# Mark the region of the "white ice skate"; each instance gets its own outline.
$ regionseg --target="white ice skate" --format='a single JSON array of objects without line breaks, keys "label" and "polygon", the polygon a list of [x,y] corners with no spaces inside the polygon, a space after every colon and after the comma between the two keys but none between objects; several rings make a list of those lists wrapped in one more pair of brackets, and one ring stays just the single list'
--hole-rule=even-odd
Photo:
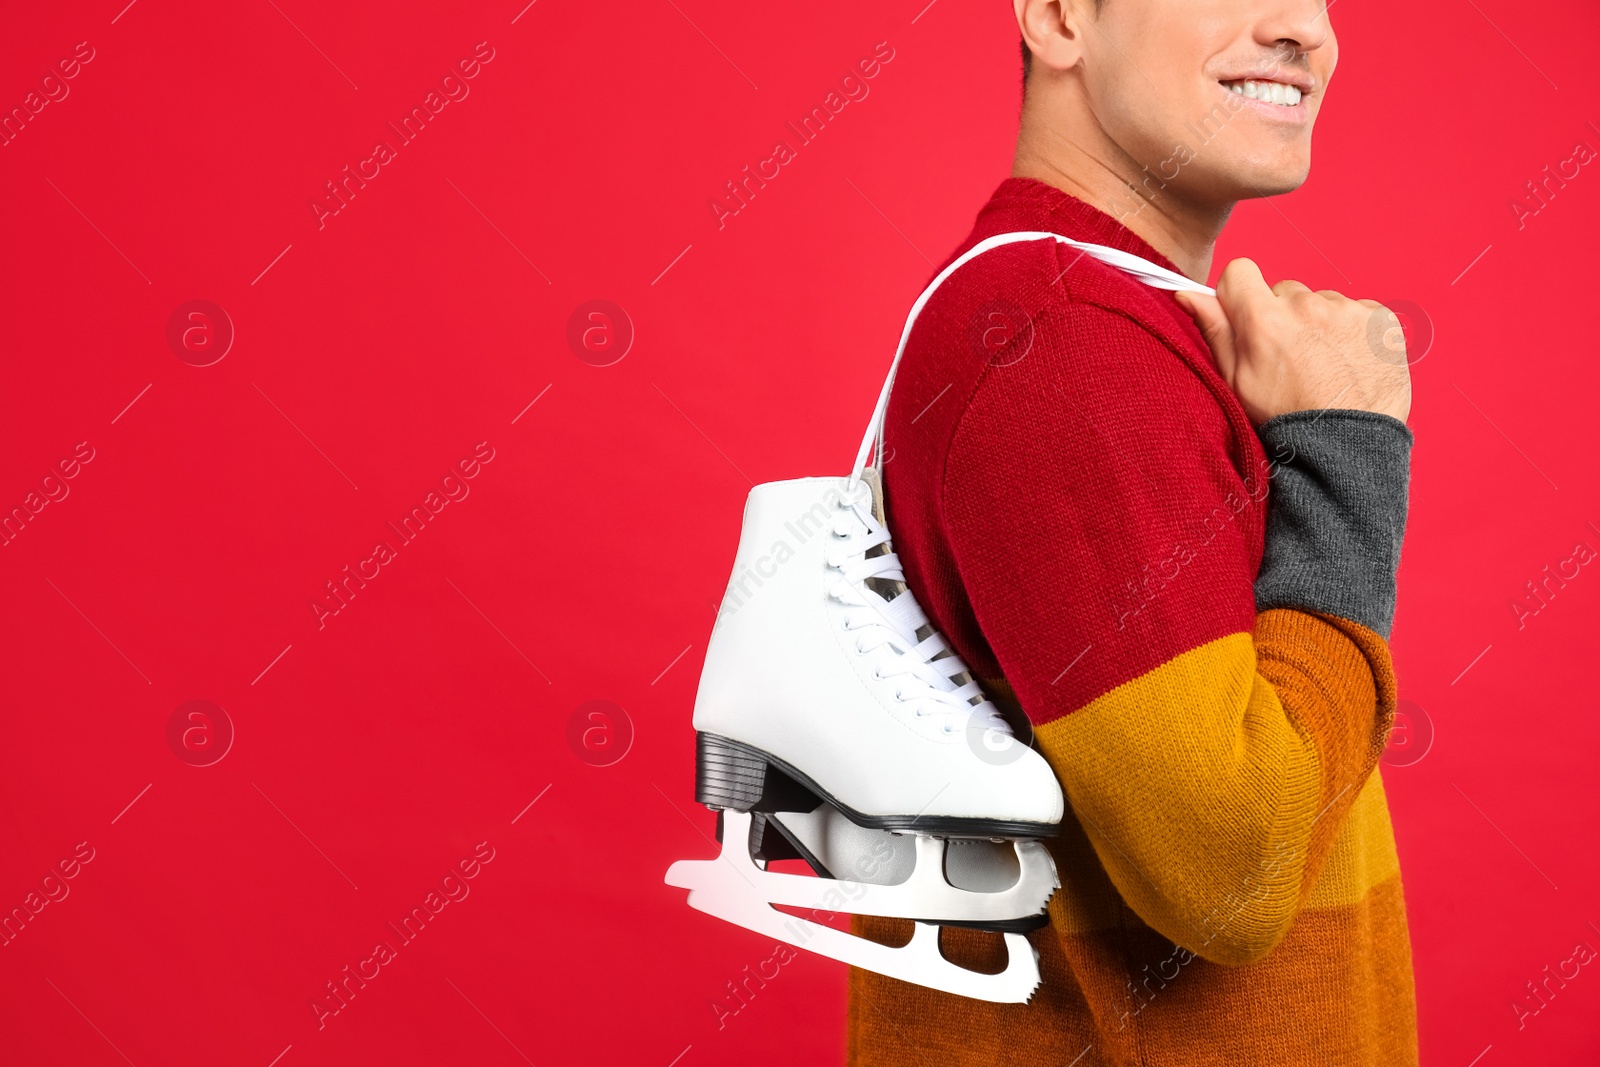
[{"label": "white ice skate", "polygon": [[[733,575],[709,644],[695,706],[698,801],[719,812],[722,852],[716,860],[680,860],[667,871],[666,883],[688,890],[691,906],[781,941],[878,973],[963,996],[999,1002],[1026,1002],[1039,983],[1038,959],[1022,932],[1039,924],[1058,878],[1041,838],[1054,835],[1065,810],[1062,792],[1044,758],[1017,739],[963,662],[929,623],[904,581],[884,520],[879,472],[866,459],[882,449],[882,425],[893,377],[917,315],[940,283],[972,257],[1011,241],[1056,239],[1164,289],[1211,290],[1129,254],[1043,232],[1004,234],[979,243],[941,272],[914,304],[851,476],[759,484],[748,497]],[[970,926],[1003,932],[1009,963],[999,975],[974,972],[947,961],[938,949],[938,925]],[[773,905],[824,912],[917,919],[913,940],[900,948],[885,946],[776,909]],[[818,877],[768,870],[768,860],[803,858]]]}]

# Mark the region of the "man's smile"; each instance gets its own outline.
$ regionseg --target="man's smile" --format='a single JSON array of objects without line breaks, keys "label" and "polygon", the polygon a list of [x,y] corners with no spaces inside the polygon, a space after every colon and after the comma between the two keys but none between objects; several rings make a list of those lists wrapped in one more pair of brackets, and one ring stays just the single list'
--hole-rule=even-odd
[{"label": "man's smile", "polygon": [[1240,79],[1219,83],[1233,93],[1274,105],[1293,107],[1300,104],[1302,97],[1301,87],[1281,81],[1250,79]]}]

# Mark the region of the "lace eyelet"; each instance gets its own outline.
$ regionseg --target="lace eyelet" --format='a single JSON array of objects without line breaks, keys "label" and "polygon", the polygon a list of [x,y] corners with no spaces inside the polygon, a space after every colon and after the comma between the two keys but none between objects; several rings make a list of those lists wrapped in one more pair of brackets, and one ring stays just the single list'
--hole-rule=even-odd
[{"label": "lace eyelet", "polygon": [[954,727],[948,724],[947,724],[942,728],[942,732],[947,735],[953,735],[956,731]]}]

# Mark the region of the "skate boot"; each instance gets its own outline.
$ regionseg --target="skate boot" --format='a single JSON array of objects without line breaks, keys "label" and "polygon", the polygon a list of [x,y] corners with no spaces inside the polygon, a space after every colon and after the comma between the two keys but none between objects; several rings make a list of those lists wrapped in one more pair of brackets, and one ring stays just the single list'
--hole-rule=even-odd
[{"label": "skate boot", "polygon": [[[780,940],[877,972],[981,1000],[1025,1002],[1038,984],[1037,959],[1021,932],[1039,925],[1057,881],[1052,859],[1038,838],[1054,835],[1064,811],[1062,792],[1045,760],[1017,739],[963,662],[930,625],[908,588],[883,523],[875,470],[859,478],[805,479],[758,486],[750,495],[732,582],[710,644],[696,702],[697,800],[720,813],[722,857],[675,863],[667,883],[691,890],[690,905]],[[990,976],[947,962],[938,950],[937,925],[972,926],[1004,932],[1009,956],[1006,971]],[[918,919],[912,942],[898,948],[879,945],[772,907]],[[819,877],[767,870],[768,859],[802,857]]]}]

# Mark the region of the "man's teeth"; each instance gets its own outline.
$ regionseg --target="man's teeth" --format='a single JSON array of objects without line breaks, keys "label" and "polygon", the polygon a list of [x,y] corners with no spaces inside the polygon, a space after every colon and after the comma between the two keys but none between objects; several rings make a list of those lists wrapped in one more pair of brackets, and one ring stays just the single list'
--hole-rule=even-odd
[{"label": "man's teeth", "polygon": [[1223,82],[1224,87],[1239,95],[1282,106],[1295,106],[1300,103],[1302,96],[1301,90],[1295,86],[1273,81],[1251,80]]}]

